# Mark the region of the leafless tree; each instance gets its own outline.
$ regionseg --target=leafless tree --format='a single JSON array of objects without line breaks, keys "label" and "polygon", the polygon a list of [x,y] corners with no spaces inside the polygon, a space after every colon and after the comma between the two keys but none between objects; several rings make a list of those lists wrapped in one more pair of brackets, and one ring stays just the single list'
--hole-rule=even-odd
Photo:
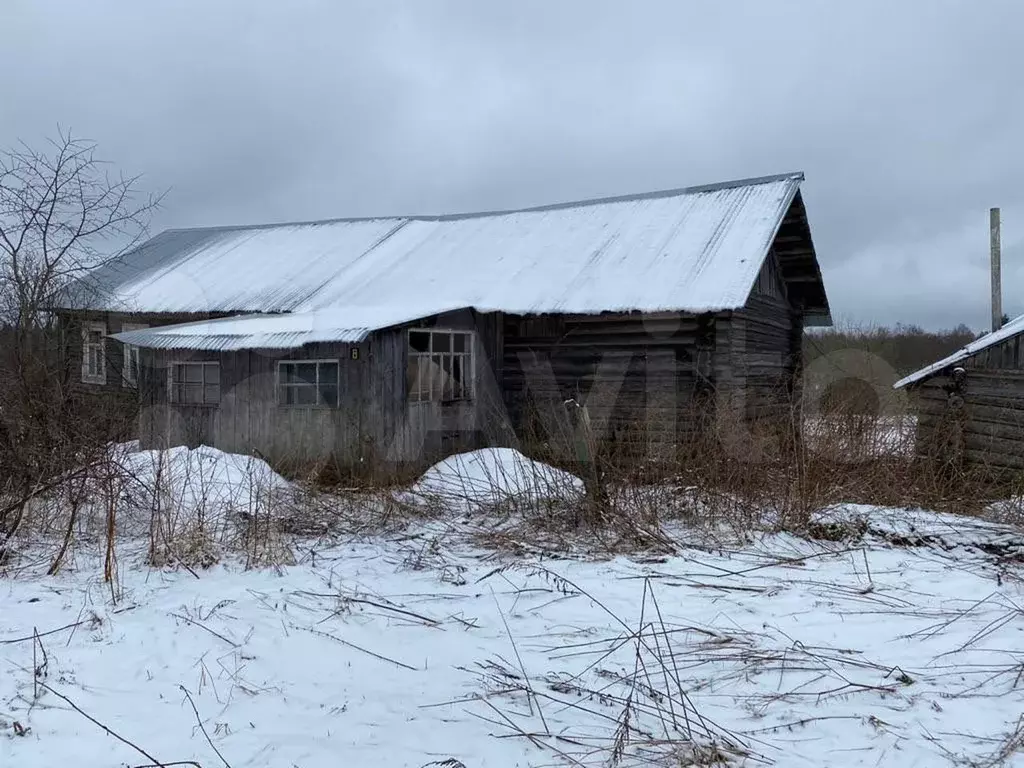
[{"label": "leafless tree", "polygon": [[58,135],[39,149],[23,144],[0,153],[0,549],[21,518],[27,498],[47,487],[73,467],[87,466],[107,436],[94,419],[84,420],[69,365],[68,344],[53,308],[77,301],[88,302],[88,271],[136,246],[147,235],[148,221],[160,198],[138,193],[138,178],[112,174],[110,165],[97,157],[95,144],[58,129]]}]

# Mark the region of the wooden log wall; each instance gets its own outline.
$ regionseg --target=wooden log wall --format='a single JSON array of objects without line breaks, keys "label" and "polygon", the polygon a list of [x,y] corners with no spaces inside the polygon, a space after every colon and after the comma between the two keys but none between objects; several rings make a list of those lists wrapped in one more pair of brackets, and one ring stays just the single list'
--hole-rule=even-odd
[{"label": "wooden log wall", "polygon": [[955,366],[916,385],[912,390],[917,403],[917,453],[923,456],[947,462],[955,451],[960,451],[965,465],[999,474],[1015,474],[1024,469],[1024,358],[1021,338],[1017,336],[988,348],[959,364],[965,371],[964,383],[961,389],[962,413],[959,427],[953,422],[957,392],[953,374]]},{"label": "wooden log wall", "polygon": [[[570,426],[558,411],[569,398],[585,404],[592,424],[601,438],[624,442],[646,439],[672,442],[692,428],[692,410],[689,406],[697,393],[710,387],[710,361],[715,319],[709,315],[607,314],[586,316],[505,316],[503,387],[511,422],[522,433],[542,434],[560,424],[563,430]],[[533,409],[542,409],[543,425],[529,424]]]},{"label": "wooden log wall", "polygon": [[[781,278],[774,255],[766,261],[752,293],[745,306],[732,314],[729,337],[721,340],[716,346],[716,353],[729,360],[732,371],[722,383],[723,390],[728,386],[742,388],[746,419],[755,419],[787,417],[795,404],[796,380],[800,370],[802,326],[799,314],[794,312],[786,296],[787,289]],[[717,368],[724,370],[724,363]]]}]

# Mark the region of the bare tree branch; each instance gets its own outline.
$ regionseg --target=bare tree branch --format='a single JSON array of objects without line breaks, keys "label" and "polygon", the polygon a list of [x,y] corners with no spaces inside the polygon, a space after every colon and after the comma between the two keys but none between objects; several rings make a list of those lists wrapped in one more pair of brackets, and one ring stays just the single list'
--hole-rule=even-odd
[{"label": "bare tree branch", "polygon": [[67,482],[69,467],[90,467],[105,456],[106,446],[134,415],[134,409],[111,409],[101,418],[95,402],[87,405],[73,384],[77,371],[72,369],[78,359],[74,345],[81,343],[77,328],[61,320],[55,309],[74,301],[79,309],[97,305],[87,279],[91,271],[137,246],[147,236],[149,219],[161,198],[139,192],[139,177],[111,172],[110,164],[98,158],[95,144],[58,127],[57,136],[37,149],[25,143],[0,151],[0,551],[5,546],[41,491]]}]

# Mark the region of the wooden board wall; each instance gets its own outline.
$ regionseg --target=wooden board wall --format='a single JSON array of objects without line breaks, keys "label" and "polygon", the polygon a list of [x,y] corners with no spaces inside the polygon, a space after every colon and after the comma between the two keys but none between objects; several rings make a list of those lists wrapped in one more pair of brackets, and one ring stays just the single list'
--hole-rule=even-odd
[{"label": "wooden board wall", "polygon": [[[447,314],[426,322],[377,332],[358,344],[327,343],[311,344],[295,350],[249,350],[223,353],[143,350],[143,404],[140,433],[144,447],[203,444],[238,453],[256,452],[280,467],[299,467],[325,461],[354,472],[366,467],[377,469],[400,464],[423,465],[455,450],[478,446],[485,436],[497,443],[501,440],[500,424],[487,417],[495,402],[500,403],[497,359],[499,317],[465,312]],[[412,327],[476,330],[474,397],[472,401],[449,403],[409,403],[406,384],[407,330]],[[277,370],[280,360],[338,360],[341,383],[338,408],[282,406],[278,405]],[[189,406],[168,403],[168,369],[175,361],[215,361],[220,363],[221,397],[217,406]]]}]

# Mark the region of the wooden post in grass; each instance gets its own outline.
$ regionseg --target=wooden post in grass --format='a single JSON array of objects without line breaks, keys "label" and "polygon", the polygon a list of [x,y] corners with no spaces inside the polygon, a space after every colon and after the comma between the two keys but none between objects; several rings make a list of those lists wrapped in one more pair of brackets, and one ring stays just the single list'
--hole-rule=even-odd
[{"label": "wooden post in grass", "polygon": [[570,400],[565,403],[569,411],[573,431],[576,460],[584,486],[587,504],[592,514],[599,514],[601,507],[606,500],[597,453],[597,446],[587,407],[575,400]]}]

